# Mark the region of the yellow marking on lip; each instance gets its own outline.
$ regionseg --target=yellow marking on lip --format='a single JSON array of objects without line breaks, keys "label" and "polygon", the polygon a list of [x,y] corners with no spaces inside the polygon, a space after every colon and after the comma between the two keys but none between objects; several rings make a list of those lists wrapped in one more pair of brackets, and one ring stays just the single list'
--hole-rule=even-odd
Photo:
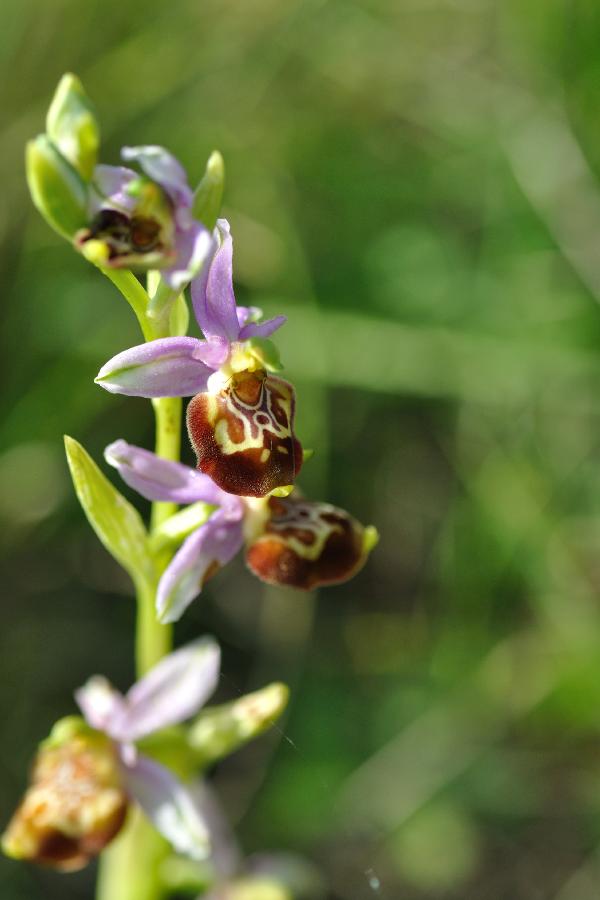
[{"label": "yellow marking on lip", "polygon": [[266,449],[263,449],[260,455],[260,462],[263,463],[267,461],[269,459],[271,452],[268,448],[264,448]]},{"label": "yellow marking on lip", "polygon": [[[310,561],[315,561],[320,558],[331,535],[335,533],[344,533],[341,523],[332,523],[323,520],[321,515],[337,511],[331,505],[304,503],[301,508],[309,514],[302,518],[297,515],[297,508],[292,507],[284,517],[272,519],[264,535],[264,539],[275,539],[293,551],[297,556]],[[311,533],[314,537],[314,543],[306,544],[295,536],[281,533],[289,528]]]},{"label": "yellow marking on lip", "polygon": [[[258,411],[238,400],[237,401],[242,409],[246,409],[247,413],[235,409],[233,404],[228,404],[227,415],[217,419],[219,412],[217,400],[214,395],[209,395],[210,403],[207,413],[208,422],[214,429],[214,437],[220,451],[224,456],[256,449],[264,448],[265,440],[265,431],[271,431],[281,440],[292,438],[292,431],[290,427],[292,392],[287,385],[279,382],[273,389],[280,392],[281,397],[277,399],[273,397],[267,385],[267,408],[258,410],[259,415],[263,415],[269,420],[264,424],[256,421],[255,415]],[[241,441],[235,442],[230,438],[228,422],[230,417],[234,417],[242,425],[244,437]],[[282,425],[273,414],[272,403],[279,402],[287,417],[287,425]],[[256,436],[252,436],[252,424],[256,428],[257,432]],[[288,448],[281,448],[283,453],[289,454]],[[260,461],[267,461],[268,456]]]},{"label": "yellow marking on lip", "polygon": [[278,445],[277,450],[281,453],[288,455],[289,455],[289,451],[287,447],[280,445]]},{"label": "yellow marking on lip", "polygon": [[215,422],[217,417],[218,411],[218,405],[216,397],[208,393],[207,398],[208,400],[206,414],[207,420],[212,427],[215,428]]}]

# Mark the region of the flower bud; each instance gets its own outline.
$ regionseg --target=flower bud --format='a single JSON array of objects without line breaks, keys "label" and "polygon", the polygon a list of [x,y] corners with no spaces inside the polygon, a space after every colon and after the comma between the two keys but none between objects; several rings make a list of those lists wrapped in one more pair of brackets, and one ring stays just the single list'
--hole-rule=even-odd
[{"label": "flower bud", "polygon": [[64,237],[71,239],[75,232],[85,224],[87,215],[87,202],[86,187],[77,172],[59,152],[46,135],[40,135],[26,145],[26,173],[29,189],[35,206],[51,227]]},{"label": "flower bud", "polygon": [[75,235],[75,247],[90,261],[97,265],[144,270],[175,262],[175,224],[171,204],[167,195],[159,185],[144,176],[121,175],[123,208],[119,209],[110,205],[112,201],[93,194],[93,205],[98,207],[90,222]]},{"label": "flower bud", "polygon": [[286,498],[270,496],[268,503],[268,516],[259,535],[250,542],[246,554],[246,562],[251,571],[264,582],[308,590],[321,586],[340,583],[349,579],[361,569],[377,540],[377,531],[371,526],[365,528],[347,512],[328,504],[312,502],[293,495]]},{"label": "flower bud", "polygon": [[194,194],[193,207],[193,215],[210,230],[214,228],[221,209],[225,174],[223,156],[217,151],[213,151],[207,162],[205,173]]},{"label": "flower bud", "polygon": [[70,73],[64,75],[59,83],[48,111],[46,122],[47,135],[62,155],[77,171],[84,181],[90,181],[96,164],[100,139],[99,128],[92,106],[78,78]]},{"label": "flower bud", "polygon": [[75,716],[57,723],[50,736],[40,747],[32,772],[31,784],[2,837],[2,849],[8,856],[50,866],[63,871],[73,871],[83,867],[118,833],[124,821],[127,809],[127,799],[122,786],[116,753],[112,742],[105,736],[88,728],[82,720]]},{"label": "flower bud", "polygon": [[204,710],[188,730],[188,742],[199,755],[204,765],[226,756],[253,738],[257,737],[274,724],[286,707],[289,696],[289,689],[283,683],[274,683],[262,689],[241,697],[233,702]]}]

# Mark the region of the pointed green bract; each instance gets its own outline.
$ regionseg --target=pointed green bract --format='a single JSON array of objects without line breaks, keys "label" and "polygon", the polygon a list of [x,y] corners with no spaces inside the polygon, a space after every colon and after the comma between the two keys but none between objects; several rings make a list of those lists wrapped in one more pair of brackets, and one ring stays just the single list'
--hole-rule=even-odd
[{"label": "pointed green bract", "polygon": [[90,181],[96,165],[100,140],[99,126],[91,104],[80,81],[75,75],[68,73],[62,77],[57,88],[47,114],[46,125],[47,135],[62,155],[77,171],[85,181]]},{"label": "pointed green bract", "polygon": [[213,230],[220,213],[224,188],[225,171],[223,158],[219,151],[213,151],[207,163],[205,173],[194,194],[193,211],[194,217],[201,221],[209,230]]},{"label": "pointed green bract", "polygon": [[153,560],[149,549],[147,533],[139,513],[112,485],[80,444],[72,438],[65,436],[66,453],[77,496],[89,521],[101,542],[115,559],[130,575],[135,582],[151,579],[155,576]]},{"label": "pointed green bract", "polygon": [[70,240],[78,229],[85,225],[87,216],[87,195],[86,186],[76,171],[59,152],[46,135],[40,135],[28,143],[26,149],[26,176],[31,196],[35,206],[51,227],[64,237]]}]

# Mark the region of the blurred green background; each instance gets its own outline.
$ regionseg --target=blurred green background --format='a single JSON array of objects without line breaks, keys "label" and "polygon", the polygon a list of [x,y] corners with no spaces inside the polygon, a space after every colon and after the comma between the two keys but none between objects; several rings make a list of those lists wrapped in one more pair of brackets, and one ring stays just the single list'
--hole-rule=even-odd
[{"label": "blurred green background", "polygon": [[[220,701],[280,677],[292,684],[293,700],[282,728],[221,764],[213,777],[247,851],[282,848],[302,852],[323,870],[332,900],[597,900],[600,889],[600,6],[590,0],[185,0],[103,3],[92,0],[5,0],[0,35],[0,232],[2,267],[2,415],[0,419],[0,547],[2,555],[0,814],[5,823],[22,789],[36,744],[57,717],[73,711],[72,690],[92,672],[103,672],[124,689],[132,680],[130,585],[90,532],[71,490],[61,444],[63,431],[77,437],[100,460],[103,446],[118,437],[151,445],[150,404],[108,396],[91,381],[105,359],[138,340],[135,320],[113,287],[49,230],[29,203],[23,178],[23,144],[42,129],[45,110],[62,71],[79,73],[98,108],[103,130],[103,161],[115,164],[122,144],[162,143],[177,154],[195,181],[215,146],[227,163],[226,213],[234,226],[237,298],[290,317],[279,341],[288,376],[298,386],[298,436],[317,452],[301,475],[304,491],[343,506],[379,528],[382,538],[368,565],[354,581],[313,598],[263,587],[237,562],[218,575],[176,629],[178,642],[210,630],[225,647]],[[3,900],[91,898],[94,871],[58,877],[2,859],[0,889]]]}]

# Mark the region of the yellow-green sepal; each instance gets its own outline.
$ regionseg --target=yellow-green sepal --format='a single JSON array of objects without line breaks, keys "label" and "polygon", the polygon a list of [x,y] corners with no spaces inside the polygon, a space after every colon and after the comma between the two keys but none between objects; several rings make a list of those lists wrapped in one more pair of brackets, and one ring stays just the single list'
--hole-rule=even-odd
[{"label": "yellow-green sepal", "polygon": [[100,138],[99,126],[91,103],[79,79],[71,73],[67,73],[61,78],[48,111],[46,121],[46,130],[49,138],[62,155],[76,170],[85,182],[90,182],[97,161]]},{"label": "yellow-green sepal", "polygon": [[79,174],[62,155],[46,135],[39,135],[26,145],[26,177],[33,203],[50,226],[65,238],[71,240],[76,232],[87,223],[87,188]]}]

